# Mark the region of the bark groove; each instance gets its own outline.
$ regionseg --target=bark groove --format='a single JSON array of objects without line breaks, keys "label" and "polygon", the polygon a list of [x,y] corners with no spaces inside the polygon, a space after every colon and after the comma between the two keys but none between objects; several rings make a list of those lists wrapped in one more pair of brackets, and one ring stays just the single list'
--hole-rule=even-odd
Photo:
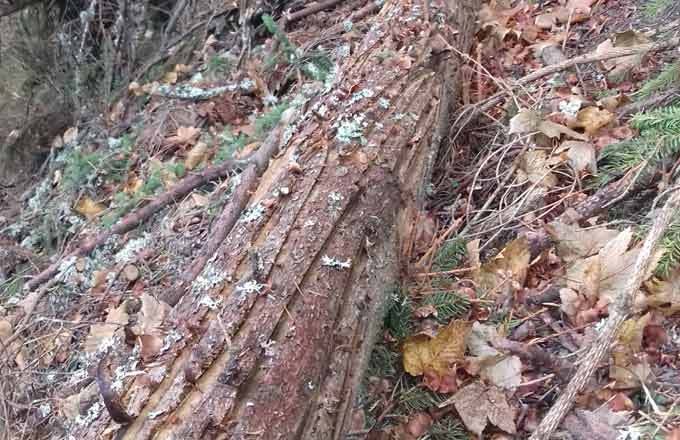
[{"label": "bark groove", "polygon": [[[456,97],[458,64],[448,46],[467,52],[474,23],[472,2],[431,2],[426,11],[420,1],[386,2],[358,49],[338,71],[332,87],[311,101],[294,134],[264,174],[245,211],[222,242],[194,282],[180,291],[169,322],[181,337],[128,386],[122,400],[128,414],[134,417],[121,439],[217,438],[234,439],[341,439],[353,428],[352,412],[358,400],[362,375],[381,322],[385,296],[399,272],[399,232],[418,210],[422,183],[436,154],[449,107]],[[104,415],[75,435],[78,439],[110,437],[117,427]]]}]

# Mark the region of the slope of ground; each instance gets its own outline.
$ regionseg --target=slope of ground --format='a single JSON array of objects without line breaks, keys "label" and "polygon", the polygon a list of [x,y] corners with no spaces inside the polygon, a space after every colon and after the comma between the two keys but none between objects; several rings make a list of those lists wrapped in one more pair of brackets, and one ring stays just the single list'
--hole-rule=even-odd
[{"label": "slope of ground", "polygon": [[[0,407],[4,432],[12,438],[48,438],[167,435],[178,426],[186,438],[234,431],[222,423],[228,410],[248,414],[267,402],[294,408],[314,390],[290,389],[283,394],[257,395],[230,408],[215,403],[234,402],[233,382],[247,388],[254,379],[241,374],[258,361],[246,350],[219,357],[218,362],[236,358],[219,378],[211,373],[196,381],[223,343],[230,345],[227,315],[243,307],[210,292],[236,278],[240,290],[274,288],[258,278],[262,261],[239,242],[274,239],[277,231],[250,227],[286,213],[271,214],[298,186],[280,181],[276,164],[255,183],[268,162],[267,150],[294,137],[309,143],[316,132],[292,130],[321,124],[332,107],[313,106],[314,98],[343,82],[335,76],[352,59],[357,71],[374,61],[387,70],[430,66],[418,56],[419,47],[389,47],[389,42],[426,34],[432,54],[462,62],[460,112],[436,114],[407,87],[383,101],[357,77],[337,100],[355,108],[367,104],[392,116],[378,122],[390,127],[390,136],[380,141],[368,136],[365,144],[398,145],[400,129],[407,131],[414,154],[396,165],[404,168],[417,159],[417,146],[444,141],[430,168],[418,169],[430,182],[413,190],[413,199],[424,200],[399,219],[398,262],[402,280],[395,287],[382,280],[365,291],[389,291],[387,310],[343,308],[338,321],[385,323],[364,373],[343,354],[358,343],[340,331],[333,362],[310,357],[296,347],[328,336],[305,312],[308,306],[335,310],[324,292],[340,291],[337,277],[352,264],[340,256],[352,246],[339,246],[319,260],[325,271],[321,280],[279,278],[300,298],[276,315],[264,306],[248,346],[267,357],[281,348],[300,355],[292,365],[272,363],[257,381],[288,374],[301,377],[327,368],[347,375],[347,380],[326,383],[322,396],[337,396],[337,382],[362,380],[361,392],[350,399],[358,408],[339,407],[335,398],[317,402],[327,412],[343,411],[349,438],[402,439],[528,438],[535,431],[602,332],[614,304],[626,288],[650,225],[677,184],[679,119],[676,101],[679,75],[667,67],[678,60],[677,4],[606,1],[490,2],[482,5],[472,52],[448,45],[452,35],[467,35],[460,22],[429,30],[394,26],[370,61],[354,59],[367,35],[377,31],[391,4],[399,4],[421,19],[442,25],[435,1],[365,2],[360,0],[296,6],[287,14],[256,17],[254,26],[221,33],[208,26],[191,60],[129,83],[126,95],[102,118],[69,128],[52,142],[54,153],[34,187],[3,187],[0,260]],[[668,230],[606,361],[595,370],[556,434],[559,439],[680,439],[679,337],[677,324],[680,248],[680,228],[676,222]],[[337,166],[337,188],[322,199],[342,212],[353,187],[342,183],[374,158],[349,152],[353,166]],[[291,149],[275,159],[292,177],[323,170]],[[270,415],[238,426],[252,435],[271,439],[286,424]],[[362,120],[323,128],[337,138],[362,143]],[[334,222],[311,209],[297,229]],[[340,227],[358,249],[371,249],[372,239]],[[657,89],[647,85],[662,69],[670,80]],[[670,104],[666,111],[630,119],[632,114]],[[406,85],[431,84],[422,76],[400,78]],[[295,435],[315,438],[309,421]],[[389,217],[377,202],[371,204],[379,221]],[[225,245],[222,241],[243,209],[247,208]],[[308,254],[290,254],[286,261],[304,262]],[[448,107],[447,93],[441,92],[435,104]],[[306,238],[312,245],[321,239],[319,230]],[[361,233],[381,228],[361,222]],[[270,327],[275,339],[258,339]],[[320,426],[332,419],[309,417]],[[427,122],[411,128],[410,119]],[[378,192],[386,182],[369,185]]]}]

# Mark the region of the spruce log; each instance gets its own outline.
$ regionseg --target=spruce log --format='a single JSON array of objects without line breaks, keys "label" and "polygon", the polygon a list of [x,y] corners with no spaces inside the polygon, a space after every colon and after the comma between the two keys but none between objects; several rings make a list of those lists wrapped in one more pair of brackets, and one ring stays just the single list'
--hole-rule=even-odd
[{"label": "spruce log", "polygon": [[[123,411],[118,425],[105,410],[89,424],[76,426],[70,433],[76,438],[170,439],[211,438],[238,439],[341,439],[356,427],[352,416],[365,367],[382,321],[385,298],[399,274],[400,232],[407,230],[422,204],[422,189],[437,151],[450,105],[456,101],[458,66],[450,47],[467,53],[475,25],[473,1],[387,1],[362,42],[340,68],[330,89],[311,101],[306,112],[282,150],[263,175],[245,211],[196,280],[182,292],[163,327],[181,336],[159,356],[139,367],[145,372],[126,385],[118,397],[105,385],[110,403]],[[115,371],[115,349],[107,360],[100,370]]]}]

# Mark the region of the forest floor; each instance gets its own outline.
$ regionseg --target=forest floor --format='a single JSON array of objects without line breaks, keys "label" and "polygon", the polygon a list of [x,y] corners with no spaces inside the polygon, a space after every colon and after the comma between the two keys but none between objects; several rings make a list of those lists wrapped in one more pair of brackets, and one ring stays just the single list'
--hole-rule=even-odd
[{"label": "forest floor", "polygon": [[[680,34],[680,5],[654,9],[654,2],[626,0],[513,1],[492,0],[482,6],[473,54],[456,54],[466,61],[460,109],[436,161],[428,192],[428,206],[402,235],[401,282],[391,290],[384,328],[372,355],[353,438],[441,440],[527,438],[569,380],[584,353],[607,319],[608,309],[625,286],[660,201],[674,186],[677,154],[641,177],[638,157],[621,151],[644,134],[633,115],[678,101],[679,74],[671,88],[648,87],[651,79],[680,59],[679,47],[568,66],[515,88],[511,86],[529,74],[583,55],[671,40]],[[330,84],[334,69],[355,47],[378,9],[372,2],[350,1],[293,22],[285,30],[269,23],[247,62],[240,64],[234,34],[208,34],[191,62],[154,72],[128,86],[128,93],[99,126],[72,127],[52,142],[49,164],[38,178],[18,174],[0,189],[0,362],[0,409],[21,439],[49,431],[58,417],[86,426],[98,416],[80,411],[79,402],[93,398],[82,385],[93,374],[94,360],[105,341],[121,333],[123,320],[141,340],[137,359],[151,359],[174,343],[177,336],[162,326],[171,299],[165,297],[186,271],[198,246],[209,239],[210,226],[236,187],[237,175],[193,190],[140,225],[112,236],[88,257],[60,259],[83,235],[107,229],[193,172],[248,155],[262,143],[291,108],[304,107],[305,96]],[[555,438],[618,440],[649,439],[680,440],[680,221],[665,238],[606,365],[600,365]],[[559,220],[598,190],[621,179],[632,180],[629,190],[601,213],[572,226]],[[60,266],[54,283],[25,297],[22,289],[29,278],[56,261]],[[536,252],[525,232],[547,231],[554,245]],[[136,298],[142,311],[135,321],[120,309],[124,299]],[[117,372],[121,381],[135,373],[132,365]],[[330,22],[338,32],[320,39]],[[208,285],[220,282],[218,273],[202,281]],[[398,64],[410,60],[388,53]],[[28,311],[17,319],[15,309]]]}]

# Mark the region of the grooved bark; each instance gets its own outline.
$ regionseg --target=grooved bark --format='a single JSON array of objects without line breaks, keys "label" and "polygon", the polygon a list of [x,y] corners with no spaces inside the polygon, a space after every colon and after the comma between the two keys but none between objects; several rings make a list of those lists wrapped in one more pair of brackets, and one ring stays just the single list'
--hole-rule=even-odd
[{"label": "grooved bark", "polygon": [[[312,101],[296,132],[263,176],[247,208],[192,286],[182,292],[170,315],[173,328],[181,337],[130,384],[122,397],[124,409],[136,420],[124,428],[123,439],[217,438],[240,439],[342,439],[352,428],[352,411],[355,406],[363,371],[382,318],[383,298],[398,275],[398,232],[418,208],[419,192],[437,149],[443,118],[440,98],[445,88],[456,91],[457,64],[445,44],[467,51],[474,23],[472,2],[431,2],[426,11],[420,1],[387,2],[358,49],[339,70],[331,90]],[[105,414],[73,434],[77,438],[98,438],[115,427]],[[210,289],[204,281],[217,272],[219,281]]]}]

